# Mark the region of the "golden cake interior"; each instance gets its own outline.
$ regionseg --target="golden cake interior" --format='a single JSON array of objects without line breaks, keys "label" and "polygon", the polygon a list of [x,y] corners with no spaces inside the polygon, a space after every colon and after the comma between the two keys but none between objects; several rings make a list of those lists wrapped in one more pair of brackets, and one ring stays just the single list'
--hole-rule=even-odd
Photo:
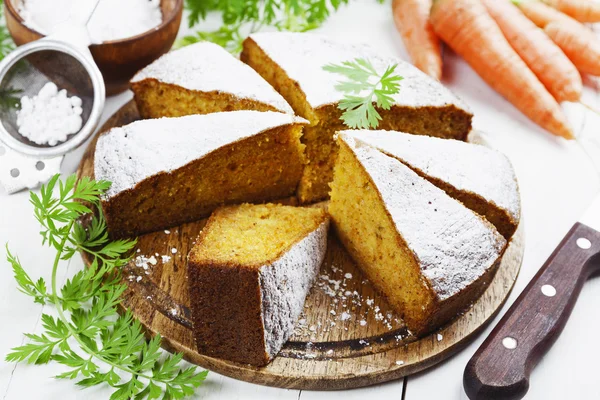
[{"label": "golden cake interior", "polygon": [[129,236],[159,230],[195,220],[206,216],[216,208],[224,204],[235,204],[245,202],[260,202],[289,197],[295,193],[304,165],[303,146],[300,142],[302,127],[296,124],[274,128],[251,137],[225,146],[172,172],[163,172],[143,181],[133,190],[121,192],[103,204],[109,229],[113,237]]},{"label": "golden cake interior", "polygon": [[[310,126],[306,127],[302,140],[306,147],[307,164],[298,190],[299,200],[304,203],[327,199],[329,190],[328,183],[332,180],[336,145],[333,137],[336,132],[347,128],[340,119],[342,111],[338,109],[337,104],[326,105],[315,109],[311,107],[297,82],[291,79],[280,66],[275,63],[252,39],[245,39],[241,59],[253,68],[283,96],[298,115],[310,121]],[[383,118],[379,125],[380,129],[401,131],[461,140],[465,140],[471,127],[471,116],[452,105],[440,108],[434,107],[422,107],[418,108],[394,106],[389,110],[378,110]]]},{"label": "golden cake interior", "polygon": [[340,148],[335,168],[335,178],[331,185],[331,200],[329,206],[329,212],[339,237],[348,251],[374,285],[383,293],[387,293],[391,305],[398,311],[409,326],[426,326],[436,300],[425,279],[421,277],[420,267],[396,230],[392,221],[375,186],[345,142],[338,142]]},{"label": "golden cake interior", "polygon": [[215,112],[245,110],[268,111],[279,111],[270,105],[249,99],[239,98],[231,94],[216,91],[206,92],[191,90],[175,85],[149,78],[131,84],[135,99],[140,114],[143,119],[166,117],[177,117],[196,114],[206,114]]},{"label": "golden cake interior", "polygon": [[325,212],[318,208],[305,208],[272,204],[255,205],[247,204],[220,208],[212,214],[209,224],[203,231],[200,241],[190,254],[190,259],[195,263],[206,264],[252,266],[261,266],[270,261],[276,259],[292,245],[297,242],[316,229],[326,218]]}]

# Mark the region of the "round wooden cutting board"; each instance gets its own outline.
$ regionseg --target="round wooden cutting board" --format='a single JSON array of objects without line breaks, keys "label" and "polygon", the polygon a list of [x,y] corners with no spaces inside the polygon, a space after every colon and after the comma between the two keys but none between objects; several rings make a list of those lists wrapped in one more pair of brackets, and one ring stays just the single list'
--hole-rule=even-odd
[{"label": "round wooden cutting board", "polygon": [[[434,334],[418,339],[409,333],[384,299],[376,293],[370,283],[362,275],[332,232],[329,236],[327,256],[315,285],[308,296],[303,314],[298,321],[295,332],[278,356],[266,367],[258,368],[204,356],[197,353],[190,328],[186,274],[187,254],[195,242],[205,222],[199,221],[139,237],[134,258],[126,268],[123,276],[129,286],[123,301],[151,334],[161,333],[163,340],[163,346],[172,351],[183,352],[187,360],[210,370],[244,381],[285,388],[326,390],[361,387],[395,379],[421,371],[449,357],[461,349],[487,324],[503,305],[513,286],[521,265],[524,250],[522,223],[505,254],[497,274],[484,294],[470,309]],[[134,103],[130,101],[106,123],[102,131],[129,123],[140,118]],[[95,138],[83,156],[78,172],[80,176],[93,175],[93,156],[96,140]]]}]

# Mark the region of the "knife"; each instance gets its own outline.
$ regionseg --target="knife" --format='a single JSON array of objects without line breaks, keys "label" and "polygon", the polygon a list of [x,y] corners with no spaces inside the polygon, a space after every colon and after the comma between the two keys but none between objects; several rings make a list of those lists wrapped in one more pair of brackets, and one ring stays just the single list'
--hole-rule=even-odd
[{"label": "knife", "polygon": [[510,400],[523,398],[528,391],[530,374],[543,355],[547,352],[563,330],[584,284],[588,277],[600,270],[600,195],[598,195],[584,215],[571,229],[535,276],[467,364],[463,378],[463,383],[466,394],[472,400]]}]

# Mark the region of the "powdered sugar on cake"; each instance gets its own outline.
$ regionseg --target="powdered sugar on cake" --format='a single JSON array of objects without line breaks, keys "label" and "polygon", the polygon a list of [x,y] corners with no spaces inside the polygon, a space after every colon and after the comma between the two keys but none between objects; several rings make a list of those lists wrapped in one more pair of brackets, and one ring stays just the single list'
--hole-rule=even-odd
[{"label": "powdered sugar on cake", "polygon": [[293,114],[293,110],[280,94],[272,87],[256,72],[252,68],[235,58],[220,46],[209,42],[200,42],[166,54],[136,74],[131,82],[138,82],[148,79],[155,79],[164,83],[176,85],[186,89],[205,92],[218,92],[231,94],[238,98],[248,99],[267,104],[282,112]]},{"label": "powdered sugar on cake", "polygon": [[312,232],[300,241],[295,244],[278,259],[271,264],[260,268],[260,282],[262,302],[262,314],[265,338],[265,348],[268,355],[272,358],[293,333],[295,323],[303,309],[306,296],[314,282],[325,257],[327,241],[328,222],[323,222]]},{"label": "powdered sugar on cake", "polygon": [[484,146],[453,140],[407,134],[402,132],[349,130],[343,132],[393,157],[397,158],[426,175],[449,184],[458,190],[474,193],[482,197],[487,201],[506,211],[514,221],[518,221],[520,217],[520,198],[518,190],[518,186],[512,165],[506,156],[499,152]]},{"label": "powdered sugar on cake", "polygon": [[420,264],[423,275],[427,278],[438,297],[442,301],[456,294],[475,281],[495,264],[507,243],[493,226],[447,195],[443,191],[419,176],[404,164],[349,136],[343,134],[339,137],[347,143],[374,183],[398,231]]},{"label": "powdered sugar on cake", "polygon": [[338,102],[344,97],[343,93],[335,89],[335,84],[344,77],[323,70],[323,66],[330,64],[338,64],[358,58],[366,58],[370,60],[377,71],[381,74],[391,65],[398,64],[395,72],[404,78],[400,83],[400,92],[392,97],[396,105],[415,107],[428,106],[439,107],[453,105],[468,112],[468,107],[440,83],[432,79],[413,66],[395,57],[378,54],[366,45],[355,45],[343,44],[321,35],[306,33],[280,32],[254,33],[250,36],[266,54],[286,72],[289,77],[297,82],[304,93],[310,105],[314,108]]},{"label": "powdered sugar on cake", "polygon": [[95,179],[109,180],[112,184],[104,198],[110,198],[125,190],[130,189],[145,179],[162,172],[171,172],[224,146],[273,128],[296,123],[308,123],[304,119],[287,114],[275,112],[241,111],[233,111],[200,115],[194,115],[175,118],[166,118],[137,121],[123,127],[112,129],[98,139],[94,157],[94,169]]}]

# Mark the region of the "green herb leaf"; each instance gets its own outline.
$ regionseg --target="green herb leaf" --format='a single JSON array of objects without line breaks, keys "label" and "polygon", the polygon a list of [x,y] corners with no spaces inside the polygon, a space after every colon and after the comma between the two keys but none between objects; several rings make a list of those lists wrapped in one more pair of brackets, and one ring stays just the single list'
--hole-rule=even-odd
[{"label": "green herb leaf", "polygon": [[[42,226],[41,235],[44,242],[56,249],[57,254],[52,269],[52,276],[49,293],[44,279],[35,281],[26,273],[18,258],[7,249],[7,259],[12,266],[18,289],[39,304],[54,304],[58,317],[42,314],[42,334],[25,334],[29,342],[13,349],[6,357],[6,361],[42,364],[55,361],[69,368],[55,378],[77,380],[76,384],[84,388],[104,384],[116,388],[110,399],[179,398],[190,396],[206,377],[206,371],[197,372],[196,367],[181,368],[182,354],[165,356],[160,347],[160,335],[147,342],[141,325],[128,310],[121,315],[117,312],[125,287],[120,276],[120,267],[129,262],[136,240],[109,240],[104,217],[99,206],[100,198],[111,183],[72,176],[63,181],[56,175],[36,193],[31,192],[30,199],[36,217]],[[60,261],[72,258],[78,252],[86,252],[92,261],[87,269],[79,271],[59,289],[57,285],[57,272]],[[80,223],[84,214],[90,222],[84,226]]]},{"label": "green herb leaf", "polygon": [[330,16],[331,12],[337,10],[342,4],[346,4],[349,0],[197,0],[186,0],[186,7],[189,11],[188,23],[190,28],[195,26],[210,12],[220,12],[222,16],[222,24],[217,30],[209,32],[199,31],[178,41],[177,47],[179,47],[206,40],[216,43],[234,53],[239,53],[242,42],[246,36],[268,26],[277,28],[279,30],[302,32],[317,28]]},{"label": "green herb leaf", "polygon": [[339,82],[334,88],[346,95],[338,105],[339,109],[344,111],[341,118],[346,125],[351,128],[373,129],[378,127],[381,116],[373,104],[382,109],[389,110],[393,103],[392,95],[399,93],[401,77],[395,74],[397,64],[387,67],[383,74],[379,74],[370,61],[363,58],[343,62],[339,65],[331,64],[323,66],[324,70],[336,74],[343,75],[347,80]]}]

